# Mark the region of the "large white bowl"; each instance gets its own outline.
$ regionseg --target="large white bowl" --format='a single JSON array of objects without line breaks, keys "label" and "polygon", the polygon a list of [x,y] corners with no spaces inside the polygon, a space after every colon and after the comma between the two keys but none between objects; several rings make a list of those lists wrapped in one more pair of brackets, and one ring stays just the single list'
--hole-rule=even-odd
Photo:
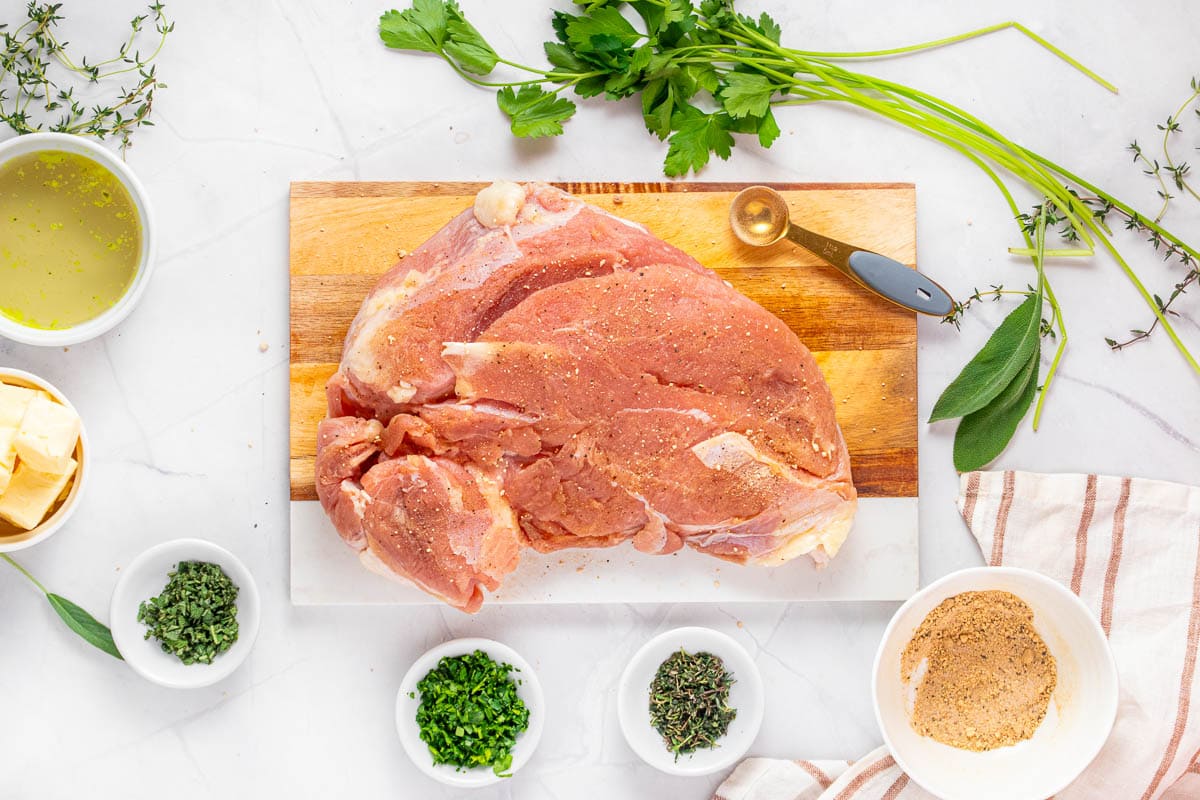
[{"label": "large white bowl", "polygon": [[[899,766],[918,784],[943,800],[1042,800],[1061,791],[1079,776],[1105,744],[1114,723],[1118,702],[1118,681],[1116,667],[1101,627],[1080,599],[1056,581],[1035,572],[1012,568],[984,568],[961,570],[938,580],[909,599],[897,612],[887,628],[875,660],[872,684],[876,716],[886,743]],[[1004,590],[1018,596],[1033,609],[1035,627],[1057,662],[1057,686],[1045,719],[1032,738],[1013,746],[982,752],[957,749],[919,735],[910,725],[906,702],[908,691],[901,680],[901,653],[927,614],[946,599],[966,591]]]},{"label": "large white bowl", "polygon": [[0,165],[13,158],[35,152],[54,151],[73,153],[100,163],[118,178],[128,191],[134,203],[141,225],[142,246],[137,271],[131,284],[122,297],[110,308],[93,318],[61,330],[47,330],[24,325],[0,314],[0,336],[26,344],[46,346],[66,346],[89,340],[108,331],[128,316],[144,292],[149,281],[155,260],[155,230],[148,195],[139,180],[121,158],[103,146],[85,137],[62,133],[32,133],[0,142]]},{"label": "large white bowl", "polygon": [[[761,678],[756,665],[742,646],[729,636],[711,629],[700,627],[682,627],[657,635],[638,650],[622,674],[618,690],[618,715],[620,726],[629,746],[648,764],[665,773],[686,776],[706,775],[729,768],[749,750],[761,727],[764,709],[764,694]],[[677,757],[665,745],[661,736],[651,724],[649,708],[649,690],[659,667],[671,655],[682,648],[690,653],[708,652],[718,656],[736,680],[730,690],[729,705],[738,711],[726,734],[714,748],[703,748]]]},{"label": "large white bowl", "polygon": [[[125,567],[113,593],[110,610],[110,626],[116,646],[129,666],[136,672],[152,682],[171,688],[197,688],[211,685],[231,675],[247,657],[257,636],[260,618],[260,601],[256,585],[250,572],[236,556],[214,543],[198,539],[180,539],[163,543],[146,550]],[[215,657],[211,664],[184,664],[174,655],[163,651],[158,639],[145,637],[147,627],[136,619],[142,601],[161,594],[168,581],[168,573],[182,561],[202,561],[218,564],[239,589],[237,600],[238,639],[227,651]]]},{"label": "large white bowl", "polygon": [[506,780],[495,774],[491,768],[478,767],[459,771],[456,767],[444,764],[434,764],[427,745],[420,738],[416,716],[421,701],[416,685],[445,657],[461,656],[481,650],[497,663],[507,663],[519,670],[509,676],[518,682],[517,692],[529,711],[528,727],[517,739],[512,752],[513,758],[509,773],[514,774],[529,761],[537,746],[544,726],[544,697],[540,683],[532,666],[515,650],[499,642],[482,638],[464,638],[446,642],[427,651],[410,667],[401,682],[396,701],[396,724],[400,740],[408,756],[423,773],[446,785],[462,788],[480,788]]},{"label": "large white bowl", "polygon": [[[79,440],[76,446],[75,459],[78,465],[67,496],[54,512],[33,529],[0,537],[0,552],[13,552],[32,546],[47,539],[59,530],[73,514],[90,473],[90,449],[85,428],[81,419]],[[30,373],[14,369],[0,368],[0,383],[44,390],[67,408],[76,411],[62,392],[48,382]]]}]

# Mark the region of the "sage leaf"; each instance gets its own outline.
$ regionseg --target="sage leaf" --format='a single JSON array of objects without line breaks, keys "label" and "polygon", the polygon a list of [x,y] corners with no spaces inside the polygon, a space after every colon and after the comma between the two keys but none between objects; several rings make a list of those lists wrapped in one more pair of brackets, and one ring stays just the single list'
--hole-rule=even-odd
[{"label": "sage leaf", "polygon": [[956,432],[953,450],[954,467],[962,473],[982,468],[996,458],[1005,448],[1015,432],[1016,428],[1031,406],[1037,391],[1037,378],[1040,361],[1040,342],[1018,375],[994,399],[981,409],[963,417]]},{"label": "sage leaf", "polygon": [[123,659],[115,644],[110,630],[85,610],[62,596],[47,592],[46,597],[51,606],[69,628],[90,644],[118,659]]},{"label": "sage leaf", "polygon": [[1008,315],[985,344],[944,391],[934,406],[929,422],[966,416],[985,407],[1003,391],[1026,365],[1039,345],[1042,310],[1042,298],[1040,293],[1034,292]]}]

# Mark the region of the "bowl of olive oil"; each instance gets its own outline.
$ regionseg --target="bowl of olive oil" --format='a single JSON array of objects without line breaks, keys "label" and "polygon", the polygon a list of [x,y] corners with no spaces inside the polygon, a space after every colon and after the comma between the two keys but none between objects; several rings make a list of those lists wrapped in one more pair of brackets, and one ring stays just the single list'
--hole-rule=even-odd
[{"label": "bowl of olive oil", "polygon": [[54,346],[76,344],[107,332],[129,314],[146,287],[153,263],[154,245],[147,194],[134,174],[120,158],[94,141],[70,134],[35,133],[0,142],[0,336],[28,344]]}]

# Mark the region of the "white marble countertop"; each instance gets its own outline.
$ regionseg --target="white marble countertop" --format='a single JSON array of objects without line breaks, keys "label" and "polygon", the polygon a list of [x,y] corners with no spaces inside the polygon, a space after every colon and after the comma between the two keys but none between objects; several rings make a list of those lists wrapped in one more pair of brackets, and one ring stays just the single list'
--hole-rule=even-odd
[{"label": "white marble countertop", "polygon": [[[675,780],[642,765],[620,737],[612,693],[631,651],[658,631],[681,624],[705,624],[735,635],[755,656],[770,693],[765,722],[753,755],[853,758],[880,743],[870,706],[868,671],[892,604],[697,605],[486,608],[474,618],[443,608],[293,608],[287,587],[287,196],[293,179],[657,179],[664,149],[645,134],[635,105],[588,102],[557,142],[513,142],[490,95],[466,85],[439,61],[386,51],[376,39],[377,2],[214,2],[170,4],[177,27],[161,56],[157,127],[140,132],[128,157],[155,201],[161,245],[157,275],[134,315],[107,337],[65,351],[0,343],[0,362],[45,376],[68,394],[86,418],[96,460],[92,483],[69,527],[20,558],[41,580],[104,618],[119,568],[156,541],[187,535],[211,539],[236,551],[256,574],[263,597],[262,634],[248,662],[221,686],[191,692],[159,689],[67,633],[28,583],[0,564],[1,796],[8,798],[209,796],[443,798],[457,795],[421,777],[400,749],[393,723],[394,694],[401,676],[420,651],[452,635],[502,638],[536,664],[550,703],[543,743],[531,764],[508,784],[471,795],[480,798],[707,798],[720,777]],[[959,102],[1026,143],[1148,208],[1155,191],[1122,149],[1134,136],[1146,139],[1186,95],[1200,14],[1192,0],[1163,0],[1151,11],[1129,2],[1083,0],[1022,6],[999,2],[744,2],[777,15],[789,40],[824,49],[882,47],[951,34],[1022,14],[1022,20],[1121,86],[1121,96],[1109,95],[1011,31],[963,46],[869,67]],[[1098,471],[1194,482],[1200,479],[1200,383],[1164,338],[1112,355],[1101,338],[1146,323],[1147,313],[1113,263],[1102,259],[1052,267],[1073,338],[1038,434],[1023,426],[998,466],[1049,471]],[[991,282],[1025,283],[1030,268],[1004,251],[1015,239],[1006,209],[986,178],[958,156],[914,135],[845,109],[810,107],[781,112],[782,138],[769,153],[747,144],[702,175],[712,180],[911,181],[918,187],[920,265],[960,297]],[[952,425],[920,426],[923,580],[981,561],[954,507],[957,483],[950,459]],[[920,330],[921,414],[1001,317],[999,307],[969,314],[961,332],[923,319]],[[501,50],[535,59],[550,30],[544,3],[462,1],[471,19]],[[118,0],[102,4],[67,3],[66,39],[96,52],[110,49],[139,3]],[[1132,242],[1135,265],[1153,286],[1167,290],[1178,273]],[[1179,331],[1200,349],[1200,292],[1180,303]],[[1200,211],[1180,202],[1173,228],[1200,240]],[[24,0],[0,0],[0,20],[18,20]],[[1200,145],[1194,120],[1185,143]]]}]

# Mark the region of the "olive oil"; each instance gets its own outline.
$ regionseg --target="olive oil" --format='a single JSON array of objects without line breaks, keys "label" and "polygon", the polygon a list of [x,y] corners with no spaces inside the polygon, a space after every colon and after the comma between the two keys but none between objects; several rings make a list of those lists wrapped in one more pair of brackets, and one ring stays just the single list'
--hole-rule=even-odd
[{"label": "olive oil", "polygon": [[136,276],[142,248],[142,229],[137,209],[127,189],[113,173],[97,162],[77,154],[58,151],[44,151],[16,157],[0,165],[0,314],[27,326],[55,330],[69,328],[104,313],[124,295]]}]

